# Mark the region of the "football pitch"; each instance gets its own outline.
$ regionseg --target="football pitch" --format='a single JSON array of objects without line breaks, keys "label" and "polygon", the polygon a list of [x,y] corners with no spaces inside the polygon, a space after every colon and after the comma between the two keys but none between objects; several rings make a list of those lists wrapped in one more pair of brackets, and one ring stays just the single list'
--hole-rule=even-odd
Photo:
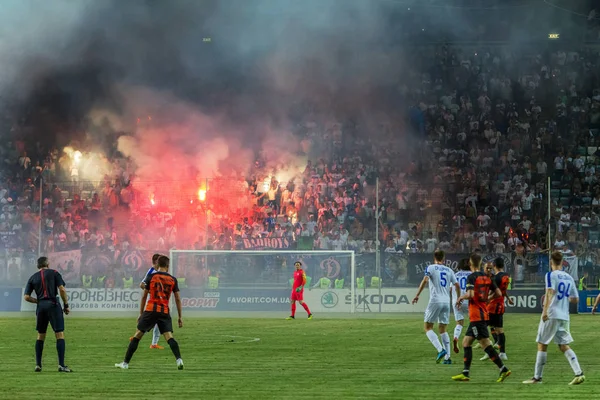
[{"label": "football pitch", "polygon": [[0,318],[2,341],[0,349],[3,370],[1,399],[154,399],[360,399],[377,398],[394,399],[463,398],[486,399],[553,399],[600,398],[600,369],[598,345],[598,320],[588,315],[572,316],[571,331],[575,339],[573,345],[587,378],[583,385],[572,387],[567,386],[573,375],[566,359],[555,346],[550,346],[543,385],[523,385],[522,381],[532,376],[536,352],[535,338],[539,315],[511,314],[505,316],[508,362],[513,374],[503,384],[494,383],[499,371],[491,361],[478,361],[484,352],[475,349],[470,383],[451,382],[450,377],[462,371],[461,355],[453,354],[454,365],[435,364],[435,351],[423,333],[421,314],[388,315],[383,318],[329,318],[320,314],[310,321],[299,311],[297,321],[267,318],[187,318],[182,329],[175,328],[175,336],[180,343],[185,369],[178,372],[170,349],[150,350],[150,333],[141,342],[128,370],[114,369],[114,364],[122,361],[129,339],[135,329],[135,318],[66,318],[67,363],[75,372],[71,374],[58,374],[54,336],[48,335],[44,351],[44,372],[34,373],[35,318]]}]

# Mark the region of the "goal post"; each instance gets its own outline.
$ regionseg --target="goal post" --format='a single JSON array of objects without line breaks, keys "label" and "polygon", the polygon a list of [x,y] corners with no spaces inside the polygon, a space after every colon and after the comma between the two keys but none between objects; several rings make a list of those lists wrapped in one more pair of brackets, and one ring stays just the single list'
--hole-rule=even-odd
[{"label": "goal post", "polygon": [[[301,261],[307,277],[304,293],[304,299],[313,313],[329,312],[354,313],[356,309],[356,290],[357,276],[354,251],[239,250],[170,250],[170,272],[179,279],[183,306],[186,310],[207,311],[254,311],[270,313],[290,313],[290,299],[295,261]],[[298,307],[298,317],[305,311]]]}]

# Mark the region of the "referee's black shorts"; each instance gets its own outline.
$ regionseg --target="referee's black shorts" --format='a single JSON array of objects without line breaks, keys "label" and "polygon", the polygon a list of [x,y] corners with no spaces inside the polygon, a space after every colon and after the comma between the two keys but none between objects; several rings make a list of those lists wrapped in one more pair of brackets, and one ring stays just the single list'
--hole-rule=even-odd
[{"label": "referee's black shorts", "polygon": [[59,303],[48,300],[43,300],[38,303],[36,311],[36,329],[38,333],[43,334],[47,332],[48,325],[49,323],[56,334],[64,331],[64,322],[63,309]]},{"label": "referee's black shorts", "polygon": [[137,329],[143,332],[148,332],[153,329],[155,325],[158,325],[159,330],[161,334],[168,332],[173,332],[172,320],[170,314],[151,311],[144,311],[140,317],[138,321]]}]

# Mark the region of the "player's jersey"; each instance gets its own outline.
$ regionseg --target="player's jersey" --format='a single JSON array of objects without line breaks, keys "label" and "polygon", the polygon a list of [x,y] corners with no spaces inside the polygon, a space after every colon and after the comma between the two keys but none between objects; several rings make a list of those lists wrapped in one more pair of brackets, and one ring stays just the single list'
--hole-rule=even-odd
[{"label": "player's jersey", "polygon": [[466,292],[467,280],[468,276],[473,272],[469,271],[463,270],[458,270],[455,274],[456,279],[459,284],[460,288],[460,292],[461,296],[465,294]]},{"label": "player's jersey", "polygon": [[176,278],[166,272],[155,271],[156,272],[147,276],[144,280],[145,287],[149,292],[150,295],[145,308],[145,311],[165,313],[169,314],[169,303],[172,292],[179,292],[178,282]]},{"label": "player's jersey", "polygon": [[159,272],[153,267],[149,268],[149,269],[145,275],[145,276],[142,282],[144,282],[146,278],[150,275],[155,274],[153,273]]},{"label": "player's jersey", "polygon": [[551,319],[564,320],[568,321],[570,319],[569,312],[569,297],[579,298],[579,297],[576,285],[572,277],[564,271],[556,270],[547,273],[545,279],[547,289],[553,289],[555,292],[548,309],[548,317]]},{"label": "player's jersey", "polygon": [[493,280],[485,274],[479,271],[477,271],[469,275],[467,279],[467,290],[473,290],[474,294],[469,303],[469,318],[471,322],[489,321],[489,316],[487,306],[490,291],[494,291],[497,287]]},{"label": "player's jersey", "polygon": [[505,272],[498,272],[492,279],[496,285],[502,293],[502,297],[493,298],[488,305],[488,312],[491,314],[504,314],[505,310],[505,300],[507,293],[508,288],[510,281],[510,275]]},{"label": "player's jersey", "polygon": [[301,270],[295,270],[293,277],[293,288],[294,290],[302,286],[306,283],[306,275],[302,268]]},{"label": "player's jersey", "polygon": [[448,304],[450,301],[450,292],[457,281],[454,273],[452,269],[444,265],[438,264],[433,264],[426,267],[425,274],[429,279],[428,288],[429,286],[430,296],[429,303],[444,303]]}]

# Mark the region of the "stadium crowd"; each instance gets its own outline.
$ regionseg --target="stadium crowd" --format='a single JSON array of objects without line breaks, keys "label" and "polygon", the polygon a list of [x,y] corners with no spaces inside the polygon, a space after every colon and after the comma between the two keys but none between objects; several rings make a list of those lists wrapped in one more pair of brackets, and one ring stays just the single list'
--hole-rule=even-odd
[{"label": "stadium crowd", "polygon": [[[448,252],[466,253],[476,249],[499,253],[537,254],[551,246],[575,252],[594,275],[600,216],[600,169],[598,160],[600,113],[599,53],[590,50],[516,54],[500,49],[464,49],[445,45],[421,56],[395,96],[407,107],[402,122],[382,116],[377,124],[358,123],[355,119],[332,121],[311,111],[296,119],[295,134],[322,151],[317,159],[309,160],[304,170],[287,182],[278,182],[258,161],[247,178],[230,181],[243,188],[249,201],[230,213],[220,213],[205,204],[195,209],[192,227],[186,214],[165,208],[154,208],[129,185],[136,178],[131,163],[117,153],[111,155],[113,170],[101,183],[79,180],[79,169],[63,167],[60,150],[29,141],[27,120],[14,121],[9,104],[2,115],[0,157],[2,165],[0,235],[5,250],[1,256],[0,279],[20,281],[24,265],[37,255],[39,215],[42,215],[41,250],[44,254],[75,249],[98,250],[112,254],[131,248],[165,251],[170,248],[245,249],[244,239],[285,238],[293,249],[376,251],[376,213],[378,209],[381,250],[387,253],[431,253],[438,247]],[[551,182],[552,221],[548,224],[548,176]],[[379,181],[379,204],[374,200],[377,177]],[[554,243],[547,243],[549,225]]]}]

